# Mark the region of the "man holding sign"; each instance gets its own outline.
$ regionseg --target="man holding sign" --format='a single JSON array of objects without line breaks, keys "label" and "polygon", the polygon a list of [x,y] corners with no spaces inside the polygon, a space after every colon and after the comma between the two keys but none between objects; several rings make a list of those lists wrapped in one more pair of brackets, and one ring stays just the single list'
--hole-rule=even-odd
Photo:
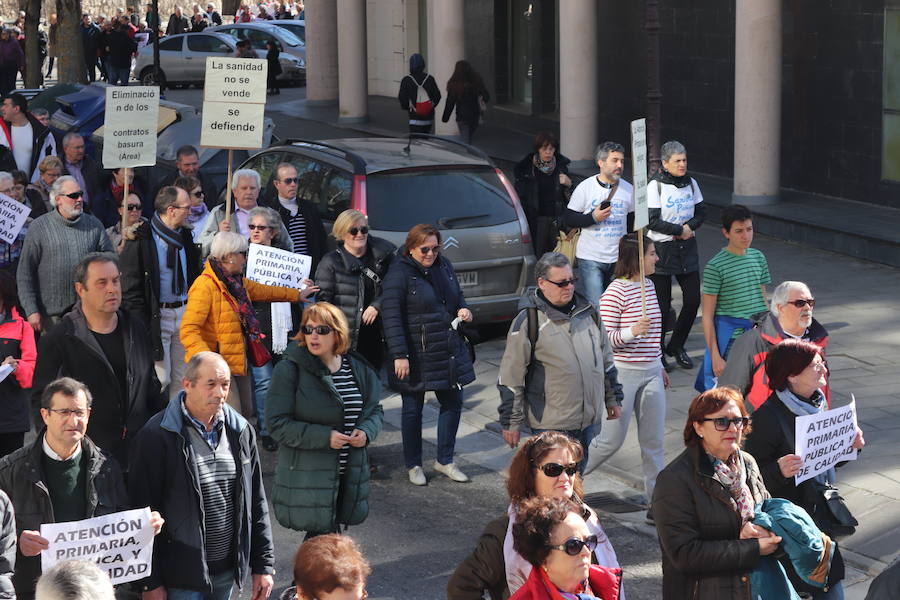
[{"label": "man holding sign", "polygon": [[[129,508],[123,477],[117,462],[106,455],[85,435],[91,411],[92,398],[87,386],[73,379],[66,377],[51,382],[42,392],[40,413],[47,430],[31,445],[0,459],[0,488],[9,495],[15,509],[18,540],[18,552],[13,579],[18,599],[34,599],[34,586],[41,572],[40,552],[51,547],[51,542],[40,535],[40,526],[45,523],[75,521],[116,512]],[[162,520],[155,512],[152,522],[157,533],[162,525]]]}]

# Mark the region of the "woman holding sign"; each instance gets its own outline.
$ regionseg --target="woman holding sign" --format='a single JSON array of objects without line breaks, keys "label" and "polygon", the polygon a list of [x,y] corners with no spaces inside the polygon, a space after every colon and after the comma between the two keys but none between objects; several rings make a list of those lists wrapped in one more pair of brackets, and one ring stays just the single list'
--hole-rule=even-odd
[{"label": "woman holding sign", "polygon": [[[819,527],[831,537],[848,534],[836,527],[825,504],[823,491],[836,482],[834,468],[796,485],[794,477],[805,467],[813,467],[795,453],[795,420],[797,416],[818,414],[827,408],[822,389],[826,382],[827,368],[820,346],[802,340],[788,339],[775,346],[767,355],[765,367],[770,388],[774,390],[770,397],[753,415],[754,431],[747,439],[746,450],[756,458],[766,486],[773,496],[787,499],[807,510]],[[828,593],[793,582],[798,591],[809,591],[815,600],[843,598],[840,581],[835,585],[831,578],[840,579],[843,575],[843,562],[838,549],[835,555],[829,575],[831,587]],[[858,427],[852,446],[860,450],[865,444],[862,432]]]}]

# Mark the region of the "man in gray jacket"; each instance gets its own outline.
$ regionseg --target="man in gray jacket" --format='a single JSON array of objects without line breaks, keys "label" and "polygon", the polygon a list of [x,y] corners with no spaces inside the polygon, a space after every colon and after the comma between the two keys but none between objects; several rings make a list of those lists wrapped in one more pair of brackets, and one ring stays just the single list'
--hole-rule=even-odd
[{"label": "man in gray jacket", "polygon": [[580,469],[586,460],[590,441],[599,432],[604,406],[607,419],[616,419],[620,416],[622,395],[610,345],[596,309],[585,297],[575,291],[575,280],[570,262],[565,255],[550,251],[540,258],[535,267],[538,289],[524,298],[510,328],[500,370],[498,385],[501,398],[499,410],[504,439],[512,448],[518,445],[521,427],[526,424],[533,433],[548,430],[558,430],[581,442],[585,452]]}]

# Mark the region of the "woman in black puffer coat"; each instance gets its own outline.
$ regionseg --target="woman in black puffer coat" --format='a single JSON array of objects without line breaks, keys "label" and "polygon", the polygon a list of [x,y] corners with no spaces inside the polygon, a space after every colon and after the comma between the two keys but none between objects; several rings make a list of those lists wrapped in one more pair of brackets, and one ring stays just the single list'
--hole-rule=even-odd
[{"label": "woman in black puffer coat", "polygon": [[338,244],[337,248],[323,257],[316,270],[315,280],[320,289],[317,295],[317,301],[328,302],[337,306],[347,318],[351,336],[351,348],[363,355],[376,370],[380,371],[384,357],[384,346],[381,323],[382,283],[397,247],[386,240],[368,235],[367,216],[358,210],[349,209],[342,212],[335,221],[331,232]]},{"label": "woman in black puffer coat", "polygon": [[434,391],[440,406],[438,422],[436,470],[459,482],[467,481],[468,477],[453,463],[455,439],[462,408],[462,387],[475,379],[472,361],[460,335],[450,326],[454,319],[471,321],[472,317],[450,262],[439,256],[441,234],[433,225],[421,224],[410,229],[403,249],[399,250],[384,282],[382,303],[385,338],[394,369],[388,368],[390,387],[402,394],[402,430],[404,457],[410,480],[414,485],[425,485],[426,480],[422,466],[422,408],[426,391]]}]

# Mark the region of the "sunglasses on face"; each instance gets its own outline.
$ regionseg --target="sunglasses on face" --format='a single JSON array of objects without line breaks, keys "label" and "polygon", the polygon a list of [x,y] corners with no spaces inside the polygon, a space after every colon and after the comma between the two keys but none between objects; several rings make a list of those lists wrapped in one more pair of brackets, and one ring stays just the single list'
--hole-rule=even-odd
[{"label": "sunglasses on face", "polygon": [[312,326],[304,325],[300,327],[301,332],[305,335],[310,335],[314,332],[319,335],[328,335],[334,331],[332,327],[325,325]]},{"label": "sunglasses on face", "polygon": [[417,250],[423,255],[427,255],[432,253],[437,254],[440,250],[440,246],[434,246],[432,247],[421,247]]},{"label": "sunglasses on face", "polygon": [[750,421],[750,417],[745,417],[729,418],[721,417],[719,418],[705,418],[700,420],[703,422],[712,421],[716,430],[719,431],[727,431],[731,425],[735,425],[736,429],[740,430],[747,426]]},{"label": "sunglasses on face", "polygon": [[291,185],[295,184],[299,182],[299,177],[292,177],[290,178],[285,178],[281,180],[281,182],[287,185]]},{"label": "sunglasses on face", "polygon": [[369,230],[368,226],[363,226],[358,228],[356,227],[351,227],[348,231],[350,235],[355,236],[359,234],[366,235],[368,234]]},{"label": "sunglasses on face", "polygon": [[566,466],[556,463],[547,463],[536,467],[540,470],[548,477],[553,478],[557,478],[565,471],[566,474],[571,477],[575,475],[578,471],[577,463],[572,463]]},{"label": "sunglasses on face", "polygon": [[798,308],[802,308],[807,305],[811,308],[815,307],[816,300],[813,298],[809,299],[799,299],[786,303],[794,306]]},{"label": "sunglasses on face", "polygon": [[578,281],[578,277],[572,277],[572,278],[557,282],[547,279],[544,280],[560,288],[564,288],[570,285],[574,285]]},{"label": "sunglasses on face", "polygon": [[128,204],[127,206],[127,210],[130,211],[137,211],[142,209],[142,205],[138,204]]},{"label": "sunglasses on face", "polygon": [[196,191],[192,192],[192,195],[195,197],[200,198],[204,196],[204,192],[202,190],[200,191]]},{"label": "sunglasses on face", "polygon": [[83,197],[84,193],[83,191],[79,191],[70,193],[66,194],[62,194],[65,196],[71,199],[78,199]]},{"label": "sunglasses on face", "polygon": [[567,555],[576,556],[580,554],[583,547],[587,546],[592,553],[598,545],[598,539],[596,535],[591,535],[584,539],[574,538],[567,539],[563,544],[557,545],[548,545],[547,547],[554,550],[564,551]]},{"label": "sunglasses on face", "polygon": [[252,231],[263,231],[270,228],[269,226],[265,225],[248,224],[248,229]]}]

